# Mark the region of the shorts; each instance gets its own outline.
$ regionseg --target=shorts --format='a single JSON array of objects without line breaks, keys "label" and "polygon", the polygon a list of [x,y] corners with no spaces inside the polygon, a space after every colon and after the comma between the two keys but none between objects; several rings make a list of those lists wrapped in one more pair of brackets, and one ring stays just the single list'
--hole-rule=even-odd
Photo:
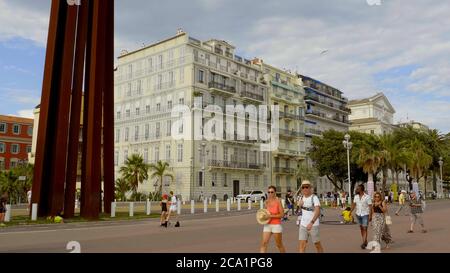
[{"label": "shorts", "polygon": [[369,215],[364,215],[366,216],[357,216],[357,219],[360,226],[365,227],[367,228],[369,225]]},{"label": "shorts", "polygon": [[0,213],[6,213],[6,208],[0,208]]},{"label": "shorts", "polygon": [[311,231],[308,231],[306,227],[302,226],[300,226],[299,233],[299,241],[308,241],[308,239],[310,236],[314,244],[319,243],[320,241],[320,237],[319,226],[316,226],[312,227]]},{"label": "shorts", "polygon": [[282,225],[264,225],[264,231],[263,231],[264,233],[281,234],[283,232],[283,228]]}]

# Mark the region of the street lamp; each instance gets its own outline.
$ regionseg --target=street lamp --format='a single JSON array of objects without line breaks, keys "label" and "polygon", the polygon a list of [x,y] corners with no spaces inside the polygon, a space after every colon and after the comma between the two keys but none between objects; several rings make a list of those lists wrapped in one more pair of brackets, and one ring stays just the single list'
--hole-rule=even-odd
[{"label": "street lamp", "polygon": [[439,193],[439,197],[442,197],[443,193],[443,162],[444,164],[443,159],[444,158],[440,157],[438,162],[440,167],[440,183],[439,187],[438,191],[439,189],[438,195]]},{"label": "street lamp", "polygon": [[347,155],[348,171],[349,192],[349,194],[348,204],[349,204],[353,203],[352,202],[351,183],[351,179],[350,164],[350,150],[352,149],[353,143],[351,142],[350,141],[351,136],[348,134],[346,134],[344,138],[343,144],[347,151]]}]

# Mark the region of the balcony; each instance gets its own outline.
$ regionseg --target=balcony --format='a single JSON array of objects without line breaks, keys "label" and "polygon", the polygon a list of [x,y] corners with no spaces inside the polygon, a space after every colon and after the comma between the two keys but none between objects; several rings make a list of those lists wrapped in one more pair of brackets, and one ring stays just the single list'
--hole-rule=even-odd
[{"label": "balcony", "polygon": [[233,59],[233,54],[230,52],[226,51],[225,54],[226,57]]},{"label": "balcony", "polygon": [[223,55],[223,53],[224,53],[222,49],[216,47],[214,50],[215,53],[218,54]]},{"label": "balcony", "polygon": [[315,129],[309,128],[307,129],[306,130],[306,135],[309,136],[321,136],[323,133],[323,131]]},{"label": "balcony", "polygon": [[292,168],[288,168],[274,167],[273,170],[274,173],[282,174],[293,175],[295,174],[296,170]]},{"label": "balcony", "polygon": [[279,116],[280,119],[293,120],[304,120],[304,117],[300,116],[300,115],[284,112],[280,111]]},{"label": "balcony", "polygon": [[193,44],[197,46],[201,46],[201,41],[197,39],[190,37],[189,38],[189,43]]},{"label": "balcony", "polygon": [[334,110],[339,110],[347,113],[351,113],[351,109],[350,109],[345,106],[331,102],[328,102],[324,99],[317,95],[312,94],[308,94],[305,98],[306,101],[313,101],[325,106]]},{"label": "balcony", "polygon": [[233,96],[235,93],[236,95],[236,88],[232,86],[230,86],[220,83],[214,82],[210,82],[209,84],[209,88],[213,94],[214,93],[224,96]]},{"label": "balcony", "polygon": [[311,110],[307,110],[307,115],[321,118],[322,119],[329,121],[333,121],[342,124],[350,125],[350,122],[346,120],[342,120],[340,117],[334,116],[331,117],[319,111]]},{"label": "balcony", "polygon": [[280,137],[282,137],[290,139],[295,138],[304,137],[304,133],[293,131],[295,130],[290,130],[280,129],[279,132]]},{"label": "balcony", "polygon": [[256,103],[260,104],[264,102],[264,96],[259,94],[252,93],[252,92],[245,91],[241,93],[241,96],[245,102]]},{"label": "balcony", "polygon": [[289,157],[295,157],[295,158],[299,157],[303,157],[304,155],[303,153],[297,150],[283,149],[279,148],[278,150],[274,152],[277,156],[278,155]]},{"label": "balcony", "polygon": [[209,160],[208,165],[210,168],[215,169],[229,169],[236,170],[255,171],[262,171],[264,166],[260,164],[253,163],[237,162],[218,160]]}]

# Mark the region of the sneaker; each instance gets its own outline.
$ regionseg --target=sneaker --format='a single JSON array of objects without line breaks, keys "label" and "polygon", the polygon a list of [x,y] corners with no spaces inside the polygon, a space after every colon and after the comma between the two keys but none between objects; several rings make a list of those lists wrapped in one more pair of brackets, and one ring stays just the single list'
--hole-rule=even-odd
[{"label": "sneaker", "polygon": [[406,233],[414,233],[414,231],[412,230],[410,230]]},{"label": "sneaker", "polygon": [[175,227],[180,227],[180,223],[177,221],[175,225]]},{"label": "sneaker", "polygon": [[361,246],[361,249],[366,249],[368,244],[367,243],[363,243]]}]

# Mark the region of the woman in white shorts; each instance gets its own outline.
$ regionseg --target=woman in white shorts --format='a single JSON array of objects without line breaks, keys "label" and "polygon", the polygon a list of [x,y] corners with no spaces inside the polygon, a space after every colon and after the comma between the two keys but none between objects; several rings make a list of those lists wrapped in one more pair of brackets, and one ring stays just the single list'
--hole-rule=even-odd
[{"label": "woman in white shorts", "polygon": [[264,226],[262,242],[261,241],[260,253],[267,253],[268,244],[272,235],[273,235],[275,239],[276,245],[281,254],[286,252],[286,251],[282,241],[282,235],[283,229],[281,223],[281,219],[284,215],[284,210],[282,206],[281,200],[276,197],[276,187],[270,186],[268,190],[268,199],[265,203],[266,208],[270,214],[270,220],[268,224]]}]

